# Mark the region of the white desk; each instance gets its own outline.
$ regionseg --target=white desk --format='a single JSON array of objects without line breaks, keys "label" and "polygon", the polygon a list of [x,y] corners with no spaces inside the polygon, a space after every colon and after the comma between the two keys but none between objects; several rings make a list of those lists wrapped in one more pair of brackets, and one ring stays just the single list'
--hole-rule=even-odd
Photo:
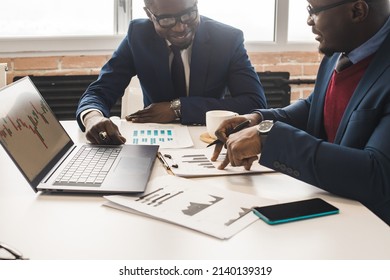
[{"label": "white desk", "polygon": [[[304,199],[310,197],[322,197],[340,209],[341,214],[275,226],[270,226],[259,220],[230,239],[224,241],[178,226],[116,210],[102,206],[104,199],[99,196],[67,195],[45,195],[35,194],[1,147],[0,152],[1,179],[0,184],[0,240],[18,249],[26,256],[32,259],[210,259],[390,259],[390,228],[367,209],[357,202],[333,196],[307,184],[278,173],[247,176],[233,176],[195,179],[201,184],[206,181],[229,189],[257,195],[281,201]],[[62,122],[75,141],[85,141],[75,122]],[[199,135],[205,131],[204,127],[192,127],[190,130],[196,147],[203,147],[207,145],[199,140]],[[156,161],[152,177],[166,174],[160,162]]]}]

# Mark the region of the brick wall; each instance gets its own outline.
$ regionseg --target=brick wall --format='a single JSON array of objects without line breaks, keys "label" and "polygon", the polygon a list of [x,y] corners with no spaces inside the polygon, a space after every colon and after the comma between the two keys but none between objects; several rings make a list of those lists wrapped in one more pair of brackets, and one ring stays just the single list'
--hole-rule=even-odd
[{"label": "brick wall", "polygon": [[[0,63],[8,63],[7,83],[11,83],[15,76],[37,75],[41,76],[46,75],[80,75],[97,74],[102,66],[110,57],[110,55],[81,55],[77,56],[54,56],[30,57],[0,58]],[[254,52],[249,54],[252,63],[257,71],[285,71],[290,72],[290,79],[315,79],[316,73],[322,56],[316,52],[288,52],[274,53]],[[297,86],[293,85],[291,97],[292,102],[300,98],[308,97],[312,89],[313,85],[303,85]],[[139,87],[139,83],[132,83],[133,87]]]},{"label": "brick wall", "polygon": [[[260,72],[267,71],[281,71],[290,73],[290,79],[315,79],[322,56],[317,52],[293,52],[269,53],[260,52],[256,53],[249,53],[250,59],[256,70]],[[293,102],[300,98],[306,98],[312,91],[314,85],[291,85],[291,101]]]}]

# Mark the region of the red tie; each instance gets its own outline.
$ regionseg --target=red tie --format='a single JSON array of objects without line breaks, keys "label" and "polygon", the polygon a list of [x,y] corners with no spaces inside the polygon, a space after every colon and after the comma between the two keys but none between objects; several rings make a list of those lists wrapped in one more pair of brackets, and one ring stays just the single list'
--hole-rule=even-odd
[{"label": "red tie", "polygon": [[174,90],[174,97],[176,98],[184,96],[186,96],[186,85],[184,69],[183,61],[182,60],[180,50],[178,47],[171,45],[170,47],[174,55],[171,66],[171,76],[173,84]]}]

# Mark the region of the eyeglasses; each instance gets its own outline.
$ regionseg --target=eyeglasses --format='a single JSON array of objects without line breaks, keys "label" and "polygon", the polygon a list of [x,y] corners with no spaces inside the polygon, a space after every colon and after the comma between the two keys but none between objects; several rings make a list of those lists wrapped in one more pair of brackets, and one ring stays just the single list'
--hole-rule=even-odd
[{"label": "eyeglasses", "polygon": [[[307,6],[307,10],[309,14],[309,16],[315,15],[323,11],[337,7],[345,4],[358,1],[359,0],[346,0],[342,1],[327,5],[320,7],[314,8],[310,5]],[[367,0],[366,2],[368,2]]]},{"label": "eyeglasses", "polygon": [[198,15],[198,11],[196,3],[194,6],[185,10],[181,13],[176,15],[158,15],[158,16],[154,14],[148,9],[149,13],[153,16],[156,22],[163,28],[170,28],[174,27],[177,23],[179,21],[183,24],[189,24],[193,22],[197,19]]},{"label": "eyeglasses", "polygon": [[0,242],[0,260],[28,260],[28,258],[24,258],[22,254],[16,250],[3,243]]}]

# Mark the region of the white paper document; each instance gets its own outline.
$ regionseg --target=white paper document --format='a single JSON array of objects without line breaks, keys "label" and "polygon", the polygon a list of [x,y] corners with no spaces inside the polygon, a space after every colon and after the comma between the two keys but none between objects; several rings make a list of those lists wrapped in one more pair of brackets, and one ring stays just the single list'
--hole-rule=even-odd
[{"label": "white paper document", "polygon": [[226,150],[222,151],[217,161],[213,162],[210,159],[214,150],[213,147],[198,149],[194,148],[182,149],[173,149],[169,150],[159,149],[166,162],[169,166],[173,174],[182,177],[194,177],[219,176],[259,173],[269,172],[273,172],[275,171],[259,164],[257,161],[253,162],[251,169],[249,171],[242,167],[233,167],[229,165],[223,170],[218,169],[218,167],[226,156]]},{"label": "white paper document", "polygon": [[141,197],[133,197],[116,195],[112,196],[104,196],[109,201],[104,205],[118,209],[154,218],[176,224],[222,239],[228,239],[259,219],[252,212],[252,207],[273,204],[275,201],[256,196],[232,191],[197,182],[187,179],[167,175],[158,177],[149,182],[146,192]]},{"label": "white paper document", "polygon": [[121,132],[127,140],[127,144],[131,144],[138,145],[136,144],[151,145],[158,145],[162,148],[185,148],[193,146],[193,142],[187,126],[185,126],[178,124],[167,124],[145,123],[140,124],[134,123],[129,124],[125,123],[122,123],[120,129]]}]

